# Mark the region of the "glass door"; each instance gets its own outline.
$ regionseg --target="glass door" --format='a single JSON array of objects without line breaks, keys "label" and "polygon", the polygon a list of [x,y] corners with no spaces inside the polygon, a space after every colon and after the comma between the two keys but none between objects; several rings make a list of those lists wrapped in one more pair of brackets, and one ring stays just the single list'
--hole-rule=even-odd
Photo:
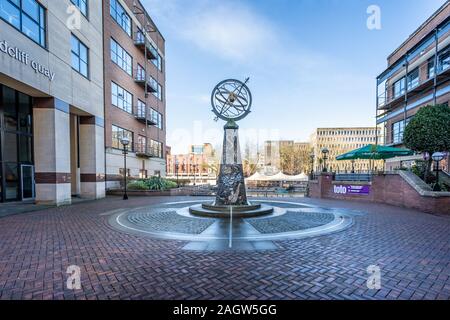
[{"label": "glass door", "polygon": [[21,177],[22,195],[22,199],[23,201],[27,200],[31,200],[35,198],[35,191],[34,170],[34,166],[30,165],[21,165]]}]

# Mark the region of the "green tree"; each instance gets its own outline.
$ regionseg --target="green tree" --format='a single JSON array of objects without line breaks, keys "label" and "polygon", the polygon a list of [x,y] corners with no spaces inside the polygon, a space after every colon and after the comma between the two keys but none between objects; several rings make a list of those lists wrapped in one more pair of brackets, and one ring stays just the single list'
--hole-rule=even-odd
[{"label": "green tree", "polygon": [[424,180],[427,181],[431,168],[432,162],[431,155],[436,152],[445,151],[450,150],[450,108],[446,105],[428,105],[428,106],[421,108],[410,122],[405,129],[403,140],[405,146],[416,152],[427,153],[430,155],[426,168]]}]

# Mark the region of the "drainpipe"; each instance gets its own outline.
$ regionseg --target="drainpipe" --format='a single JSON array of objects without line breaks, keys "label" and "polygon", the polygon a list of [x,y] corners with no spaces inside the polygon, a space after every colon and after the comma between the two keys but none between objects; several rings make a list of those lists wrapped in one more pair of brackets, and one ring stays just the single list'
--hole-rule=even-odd
[{"label": "drainpipe", "polygon": [[404,125],[406,124],[407,114],[408,93],[408,80],[409,66],[408,55],[406,55],[405,60],[405,69],[406,73],[405,78],[405,90],[404,109]]},{"label": "drainpipe", "polygon": [[434,68],[434,81],[433,100],[435,106],[437,103],[437,84],[438,64],[438,44],[439,46],[438,39],[438,33],[439,29],[437,27],[435,30],[435,49]]},{"label": "drainpipe", "polygon": [[377,120],[378,116],[379,98],[379,89],[378,91],[379,83],[379,78],[377,78],[376,81],[376,103],[375,120],[375,131],[376,137],[375,144],[378,145],[378,132],[377,128],[378,128]]}]

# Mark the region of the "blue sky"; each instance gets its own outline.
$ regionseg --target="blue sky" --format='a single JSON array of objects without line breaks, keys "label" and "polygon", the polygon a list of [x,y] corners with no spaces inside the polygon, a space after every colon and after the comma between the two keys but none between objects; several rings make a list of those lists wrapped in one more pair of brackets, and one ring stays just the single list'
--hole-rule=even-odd
[{"label": "blue sky", "polygon": [[[168,145],[172,146],[174,154],[186,152],[188,144],[205,142],[220,143],[223,122],[214,122],[209,99],[211,91],[219,81],[229,78],[245,79],[248,75],[254,100],[252,113],[240,123],[242,140],[262,144],[265,139],[289,139],[306,142],[315,128],[321,127],[374,125],[375,93],[375,77],[386,68],[386,58],[396,48],[422,23],[446,0],[204,0],[141,0],[166,38],[167,104],[167,119]],[[372,4],[381,8],[381,30],[369,30],[366,23],[368,18],[367,9]]]}]

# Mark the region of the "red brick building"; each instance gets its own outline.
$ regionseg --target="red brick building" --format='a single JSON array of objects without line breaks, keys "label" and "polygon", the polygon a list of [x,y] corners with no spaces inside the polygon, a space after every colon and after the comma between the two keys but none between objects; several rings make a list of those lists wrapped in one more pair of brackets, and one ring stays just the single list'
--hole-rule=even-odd
[{"label": "red brick building", "polygon": [[190,145],[188,154],[167,155],[167,177],[174,180],[176,179],[189,180],[191,184],[215,184],[217,177],[217,173],[219,162],[214,149],[211,144],[206,143],[202,145]]},{"label": "red brick building", "polygon": [[104,0],[103,4],[104,22],[103,32],[104,50],[105,133],[107,188],[115,187],[121,179],[123,172],[123,160],[121,139],[125,136],[131,140],[129,150],[127,168],[128,174],[133,177],[146,177],[154,175],[166,175],[165,159],[166,141],[165,64],[165,40],[141,3],[135,0]]},{"label": "red brick building", "polygon": [[[388,68],[377,77],[377,124],[381,129],[382,134],[378,142],[386,145],[399,147],[403,147],[403,133],[406,126],[421,107],[431,104],[448,104],[450,100],[450,3],[446,2],[403,43],[387,58]],[[423,159],[423,154],[413,157],[397,158],[387,162],[387,169],[393,169],[403,163]]]}]

